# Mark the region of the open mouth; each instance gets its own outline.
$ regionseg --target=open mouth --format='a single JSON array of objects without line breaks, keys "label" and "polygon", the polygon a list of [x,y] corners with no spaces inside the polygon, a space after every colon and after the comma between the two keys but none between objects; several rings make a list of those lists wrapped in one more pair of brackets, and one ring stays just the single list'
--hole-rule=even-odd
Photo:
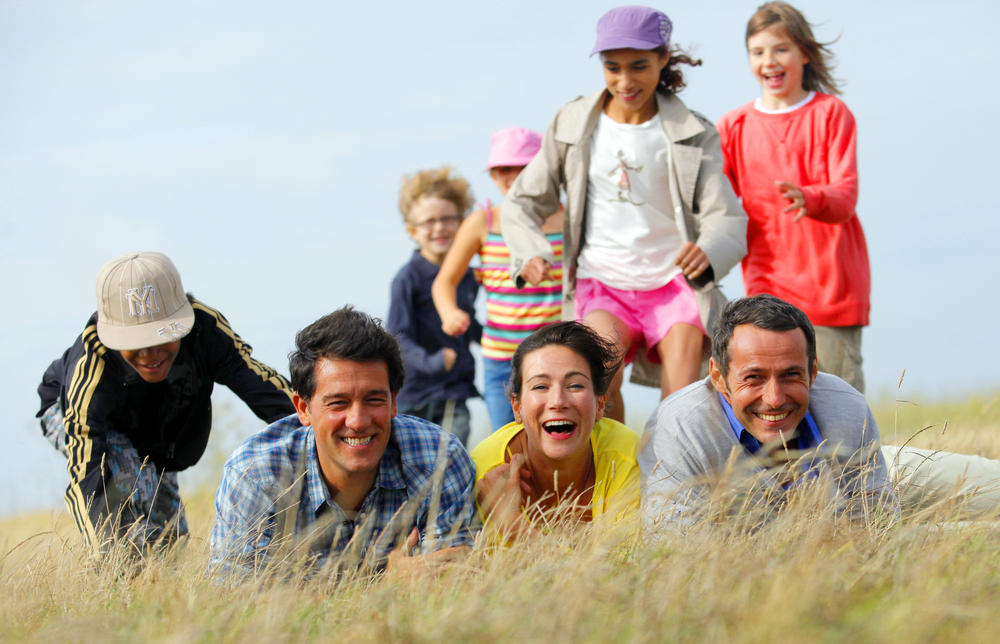
[{"label": "open mouth", "polygon": [[764,74],[763,77],[765,82],[768,87],[775,88],[782,86],[785,76],[784,72],[778,72],[776,73]]},{"label": "open mouth", "polygon": [[761,419],[768,422],[778,422],[788,417],[791,411],[786,411],[784,412],[769,413],[759,412],[755,412],[756,416]]},{"label": "open mouth", "polygon": [[542,423],[542,428],[547,434],[557,439],[564,439],[572,436],[576,428],[576,423],[568,420],[553,420]]},{"label": "open mouth", "polygon": [[347,436],[341,437],[341,440],[351,447],[357,447],[364,446],[368,444],[374,439],[374,435],[364,437],[349,437]]}]

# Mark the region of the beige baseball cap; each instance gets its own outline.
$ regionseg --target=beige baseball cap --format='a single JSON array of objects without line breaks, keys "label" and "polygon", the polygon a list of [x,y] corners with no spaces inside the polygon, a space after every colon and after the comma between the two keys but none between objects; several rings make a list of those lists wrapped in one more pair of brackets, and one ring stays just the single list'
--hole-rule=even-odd
[{"label": "beige baseball cap", "polygon": [[96,283],[98,314],[97,329],[99,340],[113,350],[137,350],[179,340],[190,332],[194,322],[194,312],[187,298],[177,269],[166,255],[156,252],[132,252],[118,257],[105,264],[99,272]]}]

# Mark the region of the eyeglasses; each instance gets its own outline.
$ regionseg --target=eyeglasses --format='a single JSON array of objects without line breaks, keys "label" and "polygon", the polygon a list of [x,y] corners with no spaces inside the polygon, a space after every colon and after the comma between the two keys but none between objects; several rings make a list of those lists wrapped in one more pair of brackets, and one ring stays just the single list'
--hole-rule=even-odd
[{"label": "eyeglasses", "polygon": [[457,226],[460,220],[459,215],[447,215],[442,217],[430,218],[420,222],[411,222],[410,225],[416,228],[422,229],[426,231],[431,231],[438,223],[445,227],[452,227]]}]

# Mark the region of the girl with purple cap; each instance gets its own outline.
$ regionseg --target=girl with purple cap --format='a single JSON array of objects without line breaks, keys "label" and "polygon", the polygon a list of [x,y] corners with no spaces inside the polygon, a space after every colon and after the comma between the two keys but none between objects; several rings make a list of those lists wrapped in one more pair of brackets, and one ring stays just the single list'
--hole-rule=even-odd
[{"label": "girl with purple cap", "polygon": [[[432,286],[432,296],[445,332],[451,335],[462,335],[470,324],[469,316],[457,305],[456,290],[474,255],[480,255],[479,277],[487,296],[487,316],[481,342],[485,381],[483,394],[493,430],[512,422],[514,417],[505,389],[510,373],[511,358],[520,341],[539,328],[561,318],[561,301],[562,211],[558,201],[542,220],[540,231],[551,251],[553,264],[550,276],[527,289],[518,290],[511,279],[509,268],[509,252],[501,234],[501,213],[488,202],[464,220]],[[492,135],[488,164],[490,175],[502,195],[506,195],[517,177],[540,148],[542,135],[530,130],[512,127],[499,130]]]},{"label": "girl with purple cap", "polygon": [[[660,387],[663,397],[698,378],[714,320],[725,301],[716,283],[746,254],[746,218],[723,171],[719,138],[711,123],[685,106],[675,94],[686,85],[679,66],[701,64],[670,44],[672,23],[664,13],[648,7],[628,6],[611,10],[600,19],[592,55],[599,52],[606,86],[590,96],[578,98],[561,108],[547,130],[539,154],[514,183],[503,206],[503,233],[511,254],[511,272],[519,284],[536,284],[552,277],[554,258],[544,238],[541,224],[558,203],[561,188],[567,196],[564,232],[563,309],[615,343],[628,362],[636,360],[632,380]],[[624,419],[620,370],[608,391],[608,415],[617,420]]]}]

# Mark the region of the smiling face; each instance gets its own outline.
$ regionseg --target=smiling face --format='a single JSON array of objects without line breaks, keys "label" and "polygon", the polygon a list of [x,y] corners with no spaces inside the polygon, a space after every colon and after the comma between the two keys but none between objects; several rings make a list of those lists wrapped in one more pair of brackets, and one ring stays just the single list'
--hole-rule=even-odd
[{"label": "smiling face", "polygon": [[118,351],[122,357],[140,376],[143,380],[149,383],[156,383],[165,380],[179,352],[181,340],[138,350],[124,350]]},{"label": "smiling face", "polygon": [[653,117],[657,110],[655,95],[661,72],[668,62],[668,56],[663,52],[629,49],[606,50],[600,54],[604,71],[605,82],[610,98],[604,108],[606,114],[616,122],[636,124],[642,123]]},{"label": "smiling face", "polygon": [[731,405],[737,419],[749,433],[763,443],[778,439],[780,433],[793,432],[808,411],[810,390],[816,376],[816,363],[808,364],[806,335],[798,328],[786,331],[770,331],[747,323],[735,327],[729,346],[729,372],[724,377],[713,358],[710,364],[710,372],[713,385]]},{"label": "smiling face", "polygon": [[425,195],[418,198],[411,207],[407,221],[407,232],[417,245],[422,256],[435,265],[441,265],[455,237],[460,221],[459,209],[453,202],[434,195]]},{"label": "smiling face", "polygon": [[749,37],[747,45],[750,69],[762,87],[762,102],[767,109],[779,109],[792,106],[804,99],[808,94],[803,85],[804,66],[810,61],[781,25],[773,25]]},{"label": "smiling face", "polygon": [[605,396],[595,394],[590,367],[585,358],[571,349],[561,345],[547,345],[524,356],[521,368],[522,384],[521,394],[512,401],[515,419],[525,426],[529,459],[545,458],[558,465],[571,463],[580,458],[590,458],[590,436],[595,422],[602,417],[605,406]]},{"label": "smiling face", "polygon": [[380,461],[389,441],[392,419],[396,413],[395,395],[390,392],[388,369],[383,361],[360,362],[322,357],[315,362],[315,391],[310,399],[304,399],[296,393],[293,399],[301,424],[312,426],[315,437],[317,456],[325,480],[332,489],[340,492],[358,487],[370,488],[374,481]]}]

